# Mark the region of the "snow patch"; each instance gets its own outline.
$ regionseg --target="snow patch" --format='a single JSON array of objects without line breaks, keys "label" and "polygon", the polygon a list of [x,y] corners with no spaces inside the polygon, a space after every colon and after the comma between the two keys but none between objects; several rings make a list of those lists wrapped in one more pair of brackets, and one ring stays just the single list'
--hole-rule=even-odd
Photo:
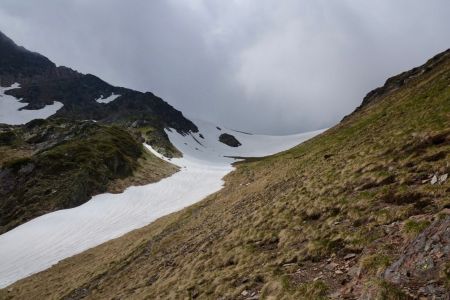
[{"label": "snow patch", "polygon": [[[183,154],[182,158],[167,159],[146,144],[147,149],[160,158],[180,167],[180,171],[156,183],[137,187],[130,187],[120,194],[103,194],[95,196],[88,202],[75,208],[53,212],[34,219],[0,236],[0,289],[18,280],[48,268],[59,261],[122,235],[132,230],[145,226],[158,218],[182,209],[199,201],[222,188],[224,176],[233,170],[231,163],[236,159],[224,156],[260,156],[272,154],[296,145],[317,134],[321,131],[296,135],[274,137],[276,136],[251,135],[233,132],[242,144],[239,148],[231,148],[218,141],[218,135],[229,130],[222,128],[221,132],[212,124],[200,121],[195,121],[201,131],[183,136],[172,130],[166,130],[170,140]],[[196,140],[200,139],[200,134],[204,135],[201,145]]]},{"label": "snow patch", "polygon": [[103,95],[99,98],[95,100],[95,101],[99,103],[106,104],[111,102],[115,100],[122,95],[112,93],[111,95],[105,98],[102,97],[104,97]]},{"label": "snow patch", "polygon": [[[171,141],[184,155],[189,155],[192,159],[205,160],[212,164],[222,163],[230,163],[236,160],[231,157],[260,157],[274,154],[289,149],[314,136],[325,130],[319,130],[311,132],[283,136],[261,135],[251,134],[228,129],[222,126],[220,132],[217,125],[197,119],[190,119],[199,127],[199,132],[186,135],[179,135],[175,130],[165,130]],[[234,136],[242,145],[238,147],[231,147],[220,142],[218,137],[224,133],[228,133]],[[202,151],[196,151],[199,145],[197,141],[201,141],[201,147]]]},{"label": "snow patch", "polygon": [[6,91],[19,88],[21,86],[17,83],[15,83],[9,87],[0,87],[0,123],[8,124],[13,125],[18,125],[27,123],[32,120],[37,119],[45,119],[56,113],[60,109],[64,106],[61,102],[54,101],[52,105],[46,105],[43,109],[33,110],[23,109],[27,104],[19,102],[22,99],[18,99],[13,96],[5,94]]}]

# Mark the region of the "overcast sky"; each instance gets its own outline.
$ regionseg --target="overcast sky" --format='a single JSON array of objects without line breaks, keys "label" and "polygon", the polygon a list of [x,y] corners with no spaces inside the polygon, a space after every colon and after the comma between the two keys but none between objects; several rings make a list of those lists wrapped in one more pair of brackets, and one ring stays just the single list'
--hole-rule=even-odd
[{"label": "overcast sky", "polygon": [[294,133],[331,126],[359,105],[366,93],[383,83],[387,77],[421,64],[430,57],[450,47],[450,0],[383,0],[371,1],[349,0],[96,0],[0,0],[0,30],[14,39],[17,43],[47,56],[58,65],[66,65],[84,73],[92,73],[112,84],[155,93],[189,116],[212,121],[232,128],[259,133]]}]

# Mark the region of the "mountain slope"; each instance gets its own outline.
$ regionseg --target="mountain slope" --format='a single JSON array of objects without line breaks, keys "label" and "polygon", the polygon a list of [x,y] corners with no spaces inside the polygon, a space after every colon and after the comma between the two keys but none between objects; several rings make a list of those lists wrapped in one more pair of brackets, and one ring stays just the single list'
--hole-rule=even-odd
[{"label": "mountain slope", "polygon": [[[223,132],[233,132],[225,128],[218,130],[216,126],[205,122],[198,122],[201,133],[193,133],[183,136],[172,130],[168,131],[169,138],[174,145],[183,152],[183,157],[169,159],[163,157],[148,145],[144,146],[152,153],[166,161],[179,167],[179,172],[156,183],[128,188],[120,194],[103,193],[94,197],[82,205],[69,209],[52,212],[36,218],[0,236],[0,288],[37,272],[47,269],[59,261],[129,232],[147,225],[158,218],[184,208],[221,189],[223,185],[222,178],[233,169],[231,164],[235,159],[222,156],[258,156],[275,153],[289,148],[317,134],[317,132],[285,136],[263,136],[234,133],[242,143],[238,149],[221,143],[218,138]],[[92,157],[87,163],[93,165],[89,172],[101,172],[103,160],[94,150],[110,137],[106,133],[102,135],[92,135],[89,140],[83,140],[84,144],[93,144],[92,155],[86,155],[86,150],[82,151],[81,158]],[[63,191],[70,195],[74,186],[76,190],[79,179],[73,180],[70,176],[73,172],[73,165],[78,165],[72,163],[64,167],[63,180],[74,183]],[[96,180],[84,188],[97,187],[103,178],[95,175]],[[131,150],[123,151],[134,153],[128,139],[123,139],[123,147]],[[46,175],[52,179],[47,182],[58,183],[60,176]],[[157,159],[155,163],[160,172],[165,171]],[[73,151],[68,152],[58,149],[57,153],[72,155]],[[149,181],[155,176],[146,176],[142,179]],[[29,191],[24,189],[32,195],[37,193],[33,188]],[[50,162],[51,169],[55,168],[54,163]],[[39,177],[39,173],[29,178]],[[58,194],[62,191],[53,191]],[[73,196],[79,195],[74,192]]]},{"label": "mountain slope", "polygon": [[[197,127],[177,110],[151,93],[144,93],[120,87],[114,87],[93,75],[79,73],[67,67],[57,66],[47,58],[17,45],[0,31],[0,122],[19,126],[0,125],[0,233],[5,232],[33,218],[55,210],[74,207],[86,202],[94,195],[108,191],[120,192],[129,186],[147,184],[173,174],[178,169],[158,159],[146,151],[141,144],[145,141],[168,156],[176,156],[180,154],[169,141],[164,129],[170,127],[182,134],[198,131]],[[51,116],[48,121],[34,120]]]},{"label": "mountain slope", "polygon": [[[10,39],[0,32],[0,86],[9,86],[15,83],[20,83],[20,88],[8,90],[7,94],[23,100],[20,100],[28,105],[22,109],[29,109],[33,110],[40,109],[57,101],[65,104],[53,117],[81,120],[95,120],[110,123],[121,123],[130,124],[137,120],[144,122],[148,125],[161,130],[165,127],[171,127],[182,133],[186,133],[190,131],[196,132],[197,128],[193,123],[185,118],[182,114],[160,98],[148,92],[144,93],[120,87],[114,87],[95,76],[90,74],[82,74],[63,66],[58,67],[48,59],[40,54],[29,51],[22,47],[18,46]],[[104,99],[112,95],[119,95],[116,99],[108,103],[102,103],[101,99]]]},{"label": "mountain slope", "polygon": [[16,45],[11,39],[1,32],[0,33],[0,85],[2,86],[9,85],[15,82],[14,80],[23,78],[24,79],[48,73],[56,69],[56,65],[45,57],[37,53],[29,51],[22,47]]},{"label": "mountain slope", "polygon": [[22,280],[1,291],[4,299],[58,298],[79,299],[117,298],[280,299],[360,298],[365,299],[407,299],[413,296],[448,298],[450,281],[450,231],[449,196],[450,188],[448,155],[450,151],[450,50],[425,65],[424,72],[415,73],[395,89],[385,88],[383,93],[372,93],[370,104],[362,106],[338,125],[317,137],[288,151],[262,159],[250,159],[237,164],[236,171],[227,176],[225,188],[197,204],[177,213],[162,218],[148,226],[61,262],[50,269]]}]

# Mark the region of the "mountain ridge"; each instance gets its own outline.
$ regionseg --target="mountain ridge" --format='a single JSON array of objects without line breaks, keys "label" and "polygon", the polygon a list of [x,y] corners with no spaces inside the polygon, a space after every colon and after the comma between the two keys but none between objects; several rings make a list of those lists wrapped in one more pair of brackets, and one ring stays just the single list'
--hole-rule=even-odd
[{"label": "mountain ridge", "polygon": [[[151,125],[158,128],[162,132],[164,127],[171,127],[186,135],[189,131],[197,132],[198,130],[194,123],[187,119],[177,110],[160,98],[149,92],[144,93],[121,87],[114,87],[92,74],[83,74],[63,66],[57,66],[43,55],[33,52],[15,44],[10,38],[0,32],[0,86],[9,86],[16,82],[20,84],[20,88],[7,91],[7,94],[21,99],[27,106],[23,109],[39,109],[56,101],[61,101],[64,105],[53,117],[64,118],[75,120],[93,119],[97,121],[108,123],[124,123],[128,125],[137,120],[144,120]],[[119,99],[107,104],[101,104],[94,100],[104,96],[108,96],[114,93],[120,95]]]},{"label": "mountain ridge", "polygon": [[372,90],[363,98],[362,102],[351,114],[344,117],[344,119],[348,117],[362,109],[367,106],[373,103],[406,84],[411,80],[420,75],[426,72],[430,72],[436,65],[438,65],[447,59],[450,54],[450,49],[448,49],[432,57],[419,67],[415,67],[407,71],[405,71],[397,75],[391,77],[386,80],[383,86],[378,87]]}]

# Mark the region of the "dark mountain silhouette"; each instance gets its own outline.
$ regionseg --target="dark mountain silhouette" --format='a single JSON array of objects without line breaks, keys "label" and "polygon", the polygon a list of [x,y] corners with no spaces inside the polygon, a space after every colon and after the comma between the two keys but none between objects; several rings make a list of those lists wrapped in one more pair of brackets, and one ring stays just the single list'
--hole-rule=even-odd
[{"label": "dark mountain silhouette", "polygon": [[[46,57],[17,45],[9,38],[0,31],[0,86],[9,86],[16,82],[20,83],[21,88],[8,91],[7,93],[23,100],[22,101],[29,104],[24,109],[39,109],[58,100],[65,105],[53,117],[60,117],[77,120],[91,119],[108,123],[132,123],[137,120],[144,120],[145,124],[161,130],[165,127],[172,127],[182,134],[191,131],[197,132],[197,127],[177,110],[160,98],[149,92],[144,93],[125,88],[112,86],[94,75],[88,74],[82,74],[67,67],[62,66],[58,67]],[[98,103],[96,99],[109,96],[113,94],[120,95],[115,101],[108,103]]]}]

